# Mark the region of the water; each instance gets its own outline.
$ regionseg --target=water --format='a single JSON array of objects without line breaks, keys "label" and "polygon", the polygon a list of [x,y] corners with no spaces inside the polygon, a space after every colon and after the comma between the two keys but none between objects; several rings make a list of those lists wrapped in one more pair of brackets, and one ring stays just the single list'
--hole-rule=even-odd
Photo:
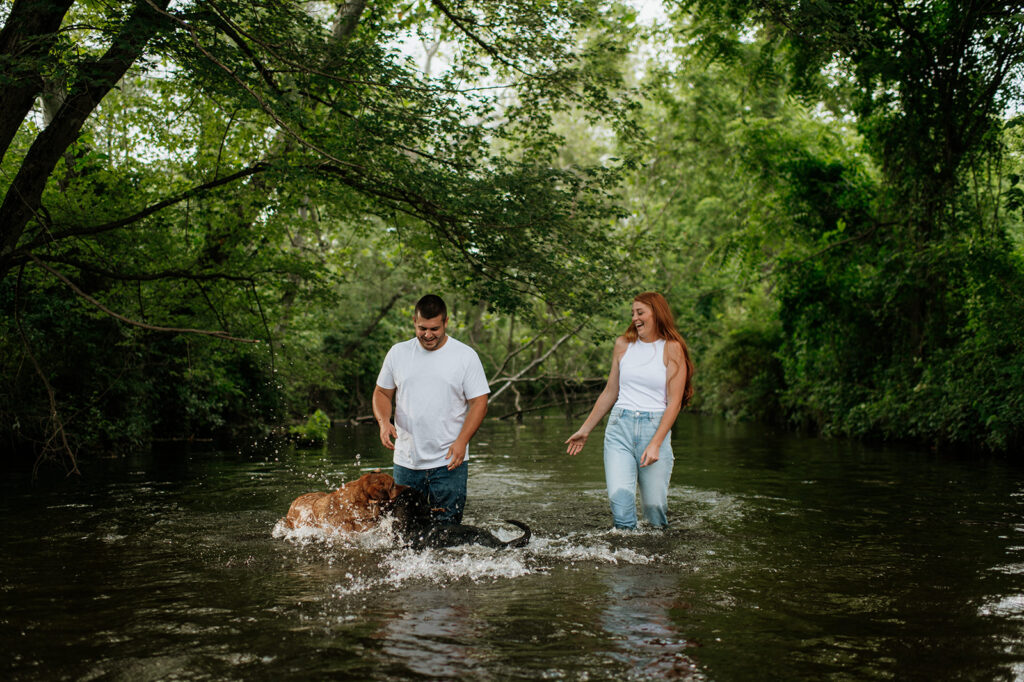
[{"label": "water", "polygon": [[165,453],[144,458],[86,463],[82,479],[39,481],[9,475],[3,487],[0,575],[0,678],[16,680],[552,679],[841,680],[878,679],[1024,679],[1024,471],[1004,464],[959,462],[918,452],[795,437],[684,414],[673,433],[676,461],[670,493],[670,531],[612,532],[604,493],[599,434],[579,457],[568,458],[561,443],[575,428],[563,418],[530,418],[522,425],[487,421],[473,444],[466,521],[509,539],[518,531],[501,520],[516,517],[532,525],[535,537],[526,549],[502,551],[465,547],[417,552],[396,547],[386,528],[351,538],[285,530],[277,523],[299,493],[332,488],[388,461],[372,426],[336,427],[329,451],[243,449],[233,453]]}]

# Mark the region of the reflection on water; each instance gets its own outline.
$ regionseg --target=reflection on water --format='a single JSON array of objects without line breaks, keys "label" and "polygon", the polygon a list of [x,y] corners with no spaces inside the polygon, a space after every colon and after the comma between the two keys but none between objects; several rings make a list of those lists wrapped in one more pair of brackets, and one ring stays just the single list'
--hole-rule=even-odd
[{"label": "reflection on water", "polygon": [[446,595],[441,590],[426,590],[416,594],[420,599],[403,605],[407,610],[387,622],[377,636],[383,642],[382,655],[410,672],[427,677],[454,678],[475,676],[479,663],[476,659],[485,646],[481,646],[482,633],[486,632],[486,624],[478,620],[471,609],[461,606],[448,605]]},{"label": "reflection on water", "polygon": [[623,663],[630,670],[652,679],[697,678],[698,669],[695,663],[688,658],[686,650],[689,646],[670,617],[669,609],[674,603],[675,576],[667,573],[637,575],[624,572],[605,579],[608,586],[608,604],[602,615],[602,627],[619,642],[619,650],[611,654],[613,658]]},{"label": "reflection on water", "polygon": [[569,459],[561,445],[571,428],[563,418],[531,419],[521,426],[488,421],[474,446],[466,520],[508,540],[520,532],[502,519],[521,518],[535,533],[528,548],[500,551],[474,546],[414,551],[399,547],[387,526],[355,536],[286,529],[279,523],[292,499],[305,491],[330,489],[388,462],[371,427],[337,427],[329,451],[249,448],[236,453],[179,453],[91,464],[82,479],[30,482],[10,476],[3,484],[3,545],[0,557],[0,641],[10,653],[0,669],[3,679],[497,679],[757,679],[816,680],[824,678],[1007,679],[1024,675],[1024,474],[999,463],[967,464],[918,453],[786,436],[686,415],[673,432],[675,452],[669,530],[612,531],[598,449]]}]

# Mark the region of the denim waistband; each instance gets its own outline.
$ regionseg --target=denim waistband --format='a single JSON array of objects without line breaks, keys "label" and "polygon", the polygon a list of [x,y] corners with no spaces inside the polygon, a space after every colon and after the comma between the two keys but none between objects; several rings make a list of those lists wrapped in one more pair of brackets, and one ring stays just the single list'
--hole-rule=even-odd
[{"label": "denim waistband", "polygon": [[611,413],[614,416],[625,416],[631,418],[641,419],[660,420],[665,410],[653,411],[643,411],[626,409],[621,407],[613,407]]}]

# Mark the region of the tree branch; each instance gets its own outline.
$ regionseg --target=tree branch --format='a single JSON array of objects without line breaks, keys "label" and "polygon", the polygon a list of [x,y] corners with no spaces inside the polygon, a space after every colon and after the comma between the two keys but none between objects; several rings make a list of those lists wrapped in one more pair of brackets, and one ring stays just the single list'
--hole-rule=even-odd
[{"label": "tree branch", "polygon": [[[36,460],[33,469],[34,477],[38,472],[38,468],[51,451],[61,451],[66,454],[70,463],[68,474],[79,473],[76,455],[70,446],[61,416],[57,406],[55,391],[49,381],[32,351],[28,338],[22,325],[18,301],[20,297],[21,283],[25,267],[20,267],[17,279],[15,293],[14,318],[26,354],[29,358],[47,393],[50,408],[49,419],[51,432]],[[56,447],[52,444],[59,438],[60,446]]]},{"label": "tree branch", "polygon": [[[521,345],[516,349],[506,354],[500,366],[495,372],[495,376],[503,373],[509,362],[516,356],[534,345],[540,339],[546,335],[550,329],[561,324],[565,320],[554,320],[527,342]],[[510,346],[511,344],[511,336],[510,338]]]},{"label": "tree branch", "polygon": [[26,254],[22,258],[22,262],[27,262],[33,258],[46,262],[67,265],[107,279],[129,282],[147,282],[163,280],[218,281],[218,280],[244,283],[248,284],[253,281],[254,276],[264,274],[272,274],[279,275],[288,274],[287,270],[266,269],[253,271],[243,275],[215,272],[194,272],[187,270],[172,269],[148,273],[127,273],[114,271],[68,256],[59,255],[53,256],[46,254],[34,254],[30,256]]},{"label": "tree branch", "polygon": [[202,45],[195,28],[189,23],[180,17],[156,5],[153,0],[144,0],[163,15],[183,28],[189,35],[194,46],[213,64],[225,73],[248,94],[281,130],[303,147],[331,161],[340,165],[362,170],[362,166],[339,158],[333,155],[325,149],[307,139],[290,127],[265,99],[251,87],[229,67],[218,59]]},{"label": "tree branch", "polygon": [[349,358],[362,343],[373,331],[377,327],[397,301],[408,293],[408,287],[403,286],[379,309],[377,314],[357,337],[348,342],[339,355],[342,359]]},{"label": "tree branch", "polygon": [[516,71],[523,72],[519,67],[505,58],[492,46],[476,34],[459,18],[440,0],[431,0],[431,4],[438,8],[449,20],[473,42],[482,48],[495,59],[506,66]]},{"label": "tree branch", "polygon": [[217,19],[216,23],[251,62],[260,74],[265,83],[277,94],[281,94],[281,89],[274,80],[270,71],[262,62],[238,33],[232,23],[214,1],[207,0],[206,4],[213,8],[213,14]]},{"label": "tree branch", "polygon": [[276,372],[276,357],[274,347],[273,338],[269,326],[256,286],[255,281],[250,281],[250,289],[256,303],[267,338],[268,347],[270,352],[271,368],[271,372]]},{"label": "tree branch", "polygon": [[[500,281],[506,286],[523,294],[530,294],[529,285],[524,283],[521,276],[498,269],[485,270],[479,258],[473,254],[448,226],[457,222],[456,218],[444,213],[441,207],[426,197],[409,193],[403,195],[391,188],[387,188],[381,183],[370,183],[361,181],[343,169],[324,163],[317,166],[317,170],[337,175],[348,186],[358,191],[381,200],[391,209],[424,222],[433,229],[441,239],[441,245],[449,244],[477,275],[492,281]],[[510,282],[525,285],[520,287],[513,286]]]},{"label": "tree branch", "polygon": [[176,328],[151,325],[133,320],[113,311],[83,291],[66,277],[62,274],[31,254],[27,256],[40,267],[53,275],[66,284],[79,296],[110,316],[130,325],[157,332],[194,334],[208,336],[224,340],[248,343],[259,343],[259,339],[249,339],[231,336],[227,332],[196,329],[190,328]]},{"label": "tree branch", "polygon": [[492,380],[490,384],[495,384],[504,382],[504,385],[490,395],[489,400],[493,400],[505,390],[511,386],[525,374],[542,363],[549,357],[566,341],[580,331],[586,324],[586,320],[571,331],[567,333],[557,340],[550,349],[541,356],[533,361],[514,376]]},{"label": "tree branch", "polygon": [[16,254],[29,251],[40,246],[70,237],[94,235],[118,229],[137,222],[165,208],[172,206],[209,190],[264,171],[270,166],[264,162],[260,162],[254,165],[218,179],[194,187],[176,196],[162,200],[132,215],[99,225],[88,227],[70,229],[54,234],[38,237],[19,249]]}]

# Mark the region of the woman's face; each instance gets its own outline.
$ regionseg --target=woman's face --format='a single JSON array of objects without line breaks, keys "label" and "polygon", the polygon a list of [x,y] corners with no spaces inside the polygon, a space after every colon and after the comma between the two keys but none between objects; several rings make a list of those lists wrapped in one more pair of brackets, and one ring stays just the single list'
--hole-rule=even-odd
[{"label": "woman's face", "polygon": [[642,340],[649,341],[654,340],[657,331],[653,312],[651,307],[641,302],[634,301],[632,305],[632,322],[639,336]]}]

